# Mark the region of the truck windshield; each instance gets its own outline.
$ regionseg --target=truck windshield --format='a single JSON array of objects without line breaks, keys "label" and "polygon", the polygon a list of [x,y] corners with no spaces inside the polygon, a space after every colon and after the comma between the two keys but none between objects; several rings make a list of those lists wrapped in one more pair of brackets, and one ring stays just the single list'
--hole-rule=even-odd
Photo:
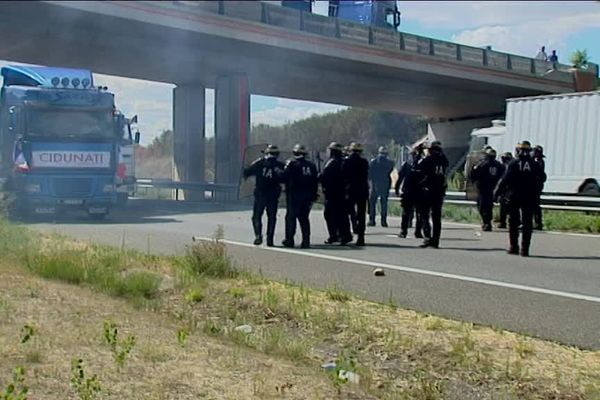
[{"label": "truck windshield", "polygon": [[28,109],[27,136],[33,137],[54,138],[111,138],[115,137],[115,132],[113,124],[113,117],[111,112],[105,110],[99,111],[79,110],[67,109],[69,110],[47,109]]}]

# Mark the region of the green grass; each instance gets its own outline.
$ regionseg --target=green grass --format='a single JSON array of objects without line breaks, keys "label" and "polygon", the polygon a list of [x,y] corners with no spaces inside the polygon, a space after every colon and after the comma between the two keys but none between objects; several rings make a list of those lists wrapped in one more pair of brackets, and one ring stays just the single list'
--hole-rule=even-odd
[{"label": "green grass", "polygon": [[[543,210],[543,217],[544,229],[554,231],[576,232],[597,234],[600,233],[600,214],[577,212],[571,212],[552,210]],[[446,204],[443,207],[442,215],[443,219],[456,222],[477,224],[481,223],[480,217],[476,207],[467,205]],[[401,216],[402,208],[398,202],[390,202],[389,209],[391,215]],[[499,221],[499,210],[497,206],[494,209],[494,220]]]},{"label": "green grass", "polygon": [[61,281],[72,284],[86,284],[99,291],[115,296],[140,300],[155,299],[162,279],[156,274],[146,271],[128,271],[136,257],[125,251],[99,246],[90,246],[83,249],[75,249],[71,248],[61,240],[42,247],[31,247],[24,258],[25,266],[32,272],[44,278]]}]

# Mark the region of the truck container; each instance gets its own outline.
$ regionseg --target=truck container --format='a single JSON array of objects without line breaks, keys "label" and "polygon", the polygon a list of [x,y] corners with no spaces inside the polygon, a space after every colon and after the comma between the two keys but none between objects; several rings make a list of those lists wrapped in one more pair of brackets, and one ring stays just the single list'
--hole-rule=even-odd
[{"label": "truck container", "polygon": [[517,143],[524,140],[530,141],[532,146],[541,145],[544,150],[547,179],[544,189],[545,193],[577,193],[589,195],[600,195],[600,164],[600,91],[583,92],[507,99],[505,124],[501,121],[494,121],[494,127],[472,130],[471,155],[475,153],[487,144],[496,149],[499,155],[505,152],[513,152]]}]

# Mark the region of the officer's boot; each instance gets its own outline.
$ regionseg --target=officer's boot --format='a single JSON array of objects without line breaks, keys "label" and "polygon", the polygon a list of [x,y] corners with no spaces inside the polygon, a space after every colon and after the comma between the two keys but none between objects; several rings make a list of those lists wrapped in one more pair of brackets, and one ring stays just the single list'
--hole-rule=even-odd
[{"label": "officer's boot", "polygon": [[508,254],[512,254],[515,255],[519,254],[519,249],[518,240],[519,234],[518,227],[517,227],[513,225],[509,224],[509,249],[507,250]]},{"label": "officer's boot", "polygon": [[365,241],[364,234],[359,234],[357,239],[356,242],[356,246],[361,246],[361,247],[365,245]]},{"label": "officer's boot", "polygon": [[529,251],[532,234],[531,230],[524,229],[523,233],[522,234],[522,240],[520,252],[520,255],[524,257],[528,257],[529,255]]},{"label": "officer's boot", "polygon": [[261,245],[263,241],[263,239],[261,235],[257,235],[255,238],[254,243],[253,241],[254,245]]}]

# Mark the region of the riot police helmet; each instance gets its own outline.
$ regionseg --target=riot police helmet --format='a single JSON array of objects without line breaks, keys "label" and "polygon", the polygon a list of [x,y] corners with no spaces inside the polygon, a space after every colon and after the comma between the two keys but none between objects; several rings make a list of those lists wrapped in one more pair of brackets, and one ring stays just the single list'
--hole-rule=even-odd
[{"label": "riot police helmet", "polygon": [[380,146],[378,149],[378,154],[383,155],[388,155],[388,150],[386,146]]},{"label": "riot police helmet", "polygon": [[264,151],[264,152],[266,155],[277,156],[280,154],[279,148],[275,145],[270,145],[272,144],[268,145]]},{"label": "riot police helmet", "polygon": [[360,143],[356,142],[352,142],[349,146],[349,151],[352,152],[356,153],[360,153],[363,151],[363,147]]},{"label": "riot police helmet", "polygon": [[308,153],[304,145],[298,144],[297,144],[293,147],[292,152],[294,156],[304,156],[308,154]]},{"label": "riot police helmet", "polygon": [[331,142],[328,147],[329,150],[333,150],[341,152],[344,150],[342,145],[340,143],[336,142]]},{"label": "riot police helmet", "polygon": [[537,145],[533,148],[533,152],[534,156],[539,157],[545,158],[545,156],[543,152],[543,148],[541,145]]}]

